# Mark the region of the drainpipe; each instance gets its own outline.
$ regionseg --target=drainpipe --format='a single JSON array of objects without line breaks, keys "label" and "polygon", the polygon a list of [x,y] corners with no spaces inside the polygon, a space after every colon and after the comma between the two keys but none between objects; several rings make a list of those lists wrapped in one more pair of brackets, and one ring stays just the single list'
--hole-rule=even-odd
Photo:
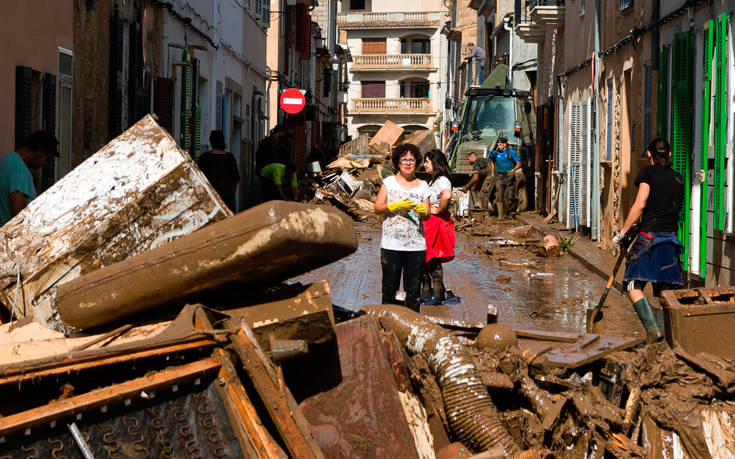
[{"label": "drainpipe", "polygon": [[506,17],[504,20],[504,29],[509,32],[509,60],[508,64],[509,70],[509,82],[511,89],[513,86],[513,72],[514,74],[513,65],[513,27],[509,26],[510,20]]}]

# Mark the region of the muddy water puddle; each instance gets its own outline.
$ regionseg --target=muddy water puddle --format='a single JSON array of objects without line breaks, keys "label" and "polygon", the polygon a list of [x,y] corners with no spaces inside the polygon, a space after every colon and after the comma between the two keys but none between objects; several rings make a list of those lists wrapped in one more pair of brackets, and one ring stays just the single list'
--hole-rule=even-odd
[{"label": "muddy water puddle", "polygon": [[[456,307],[441,307],[441,314],[460,321],[486,314],[488,303],[497,306],[499,322],[518,328],[532,328],[555,331],[583,332],[585,328],[585,300],[596,303],[604,287],[604,281],[570,256],[549,259],[539,256],[522,246],[504,246],[496,243],[502,231],[519,224],[510,222],[483,228],[483,236],[476,236],[457,231],[456,259],[444,265],[446,282],[464,301]],[[302,282],[314,282],[325,278],[330,282],[333,304],[355,311],[367,304],[381,304],[380,229],[376,222],[369,221],[354,224],[359,234],[358,250],[348,257],[293,279]],[[619,294],[612,292],[607,298],[605,313],[605,333],[617,336],[643,336],[643,331],[631,307]]]}]

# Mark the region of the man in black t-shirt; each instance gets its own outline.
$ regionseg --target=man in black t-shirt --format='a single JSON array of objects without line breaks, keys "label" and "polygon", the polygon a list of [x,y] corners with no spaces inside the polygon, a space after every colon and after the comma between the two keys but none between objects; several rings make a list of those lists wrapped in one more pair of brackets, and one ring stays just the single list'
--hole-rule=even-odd
[{"label": "man in black t-shirt", "polygon": [[668,142],[663,139],[655,139],[650,143],[647,154],[651,165],[640,170],[634,182],[638,189],[636,199],[623,226],[613,239],[613,244],[617,244],[640,218],[638,234],[626,257],[626,269],[624,277],[624,283],[628,296],[647,332],[647,338],[649,342],[660,340],[662,335],[643,290],[648,282],[652,283],[654,296],[658,296],[662,290],[676,288],[682,285],[681,267],[679,257],[683,251],[683,247],[676,235],[684,194],[684,182],[680,174],[671,168],[671,152]]},{"label": "man in black t-shirt", "polygon": [[479,158],[475,152],[468,153],[468,161],[472,166],[473,174],[469,182],[464,186],[459,189],[464,192],[470,190],[473,195],[473,202],[476,204],[478,200],[477,193],[480,193],[479,199],[482,210],[489,210],[488,208],[490,181],[490,160],[486,158]]}]

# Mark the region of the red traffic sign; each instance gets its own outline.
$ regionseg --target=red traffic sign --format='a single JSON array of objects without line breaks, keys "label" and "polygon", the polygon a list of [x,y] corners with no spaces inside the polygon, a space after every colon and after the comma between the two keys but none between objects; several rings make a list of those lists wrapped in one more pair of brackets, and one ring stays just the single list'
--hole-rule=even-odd
[{"label": "red traffic sign", "polygon": [[282,93],[279,100],[281,109],[288,114],[296,114],[302,111],[306,104],[305,96],[297,89],[291,88]]}]

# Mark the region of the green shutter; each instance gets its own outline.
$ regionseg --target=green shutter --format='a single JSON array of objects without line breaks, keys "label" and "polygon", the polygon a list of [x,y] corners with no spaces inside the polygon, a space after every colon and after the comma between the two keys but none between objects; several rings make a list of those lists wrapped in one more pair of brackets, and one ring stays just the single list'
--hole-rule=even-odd
[{"label": "green shutter", "polygon": [[190,58],[187,52],[183,51],[182,56],[182,60],[186,65],[182,66],[181,100],[180,123],[180,147],[185,150],[189,151],[191,144],[191,128],[190,124],[191,118],[191,108],[192,104],[191,97],[192,75],[192,69],[190,63]]},{"label": "green shutter", "polygon": [[674,169],[681,174],[684,180],[685,192],[679,222],[678,236],[685,248],[681,258],[683,270],[689,270],[689,236],[690,218],[689,214],[691,183],[691,174],[690,159],[692,143],[692,99],[693,75],[693,33],[689,31],[675,35],[672,51],[672,76],[671,93],[672,109],[671,116],[672,148],[672,160]]},{"label": "green shutter", "polygon": [[667,138],[667,108],[668,100],[667,96],[668,70],[668,64],[669,46],[664,46],[660,48],[659,54],[658,77],[658,92],[657,133],[658,137]]},{"label": "green shutter", "polygon": [[710,111],[712,68],[712,56],[714,44],[714,38],[715,24],[714,20],[709,20],[707,29],[704,34],[703,43],[703,66],[702,89],[701,120],[701,140],[700,144],[701,158],[700,167],[704,172],[701,184],[700,221],[699,256],[699,262],[700,276],[705,279],[706,275],[707,232],[707,214],[708,210],[707,193],[708,184],[707,177],[709,151],[710,121]]},{"label": "green shutter", "polygon": [[200,94],[199,78],[200,70],[200,61],[195,58],[192,61],[192,106],[193,128],[191,151],[191,155],[195,160],[199,157],[201,146],[201,117]]},{"label": "green shutter", "polygon": [[716,74],[714,124],[714,208],[714,229],[724,231],[725,205],[724,193],[725,177],[725,166],[727,123],[727,96],[726,92],[727,82],[727,29],[729,17],[723,13],[717,23],[715,52],[716,58]]}]

